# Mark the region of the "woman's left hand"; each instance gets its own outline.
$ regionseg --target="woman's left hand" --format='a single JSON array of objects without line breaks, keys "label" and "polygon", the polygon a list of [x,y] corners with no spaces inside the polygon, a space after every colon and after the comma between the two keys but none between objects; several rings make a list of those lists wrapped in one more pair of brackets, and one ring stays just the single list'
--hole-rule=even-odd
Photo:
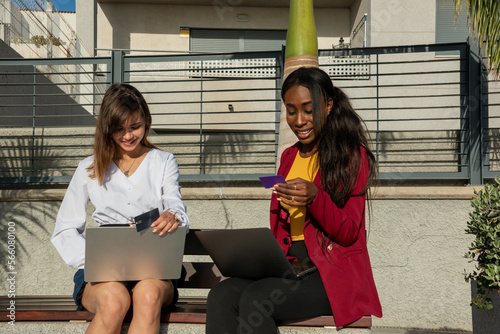
[{"label": "woman's left hand", "polygon": [[285,184],[277,184],[272,188],[273,192],[279,196],[278,200],[279,200],[288,205],[293,206],[305,206],[309,205],[313,201],[316,196],[318,191],[317,187],[314,183],[305,180],[301,178],[297,178],[290,180]]},{"label": "woman's left hand", "polygon": [[173,214],[167,211],[166,211],[161,214],[159,218],[151,224],[151,228],[153,228],[153,233],[160,232],[159,235],[160,236],[164,235],[165,233],[169,233],[173,231],[178,227],[180,222],[179,221]]}]

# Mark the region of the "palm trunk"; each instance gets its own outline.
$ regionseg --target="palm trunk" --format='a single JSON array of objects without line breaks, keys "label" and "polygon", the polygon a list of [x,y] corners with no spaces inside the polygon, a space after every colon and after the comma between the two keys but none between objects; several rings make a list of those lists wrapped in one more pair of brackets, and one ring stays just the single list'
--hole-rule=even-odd
[{"label": "palm trunk", "polygon": [[[283,81],[291,72],[300,67],[313,66],[318,68],[318,49],[317,36],[314,18],[313,5],[313,0],[290,0],[290,8],[289,25],[287,33],[285,59]],[[280,127],[278,147],[278,161],[277,168],[279,165],[279,160],[284,149],[290,146],[296,142],[297,138],[289,128],[286,119],[286,111],[282,103],[280,118]]]}]

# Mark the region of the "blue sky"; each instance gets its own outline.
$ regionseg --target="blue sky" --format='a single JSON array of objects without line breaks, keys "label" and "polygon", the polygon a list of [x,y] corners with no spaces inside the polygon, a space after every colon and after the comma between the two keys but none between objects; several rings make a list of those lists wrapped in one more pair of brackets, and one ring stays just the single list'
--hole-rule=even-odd
[{"label": "blue sky", "polygon": [[51,1],[59,11],[75,11],[75,0],[51,0]]}]

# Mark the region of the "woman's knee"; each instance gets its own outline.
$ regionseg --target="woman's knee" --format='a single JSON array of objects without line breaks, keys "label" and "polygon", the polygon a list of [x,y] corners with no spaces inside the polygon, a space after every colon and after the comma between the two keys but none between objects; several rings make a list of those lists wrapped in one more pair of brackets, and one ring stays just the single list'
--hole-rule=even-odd
[{"label": "woman's knee", "polygon": [[283,290],[274,280],[264,279],[255,282],[248,286],[243,292],[240,299],[240,309],[248,312],[253,310],[261,313],[266,316],[273,316],[276,307],[284,302],[286,298]]},{"label": "woman's knee", "polygon": [[209,292],[207,300],[208,305],[238,305],[241,294],[244,288],[239,280],[234,278],[230,278],[223,281],[215,285]]},{"label": "woman's knee", "polygon": [[216,285],[210,289],[210,290],[207,297],[207,303],[209,304],[213,303],[214,304],[218,304],[225,299],[225,297],[227,294],[226,289],[221,282]]},{"label": "woman's knee", "polygon": [[174,295],[174,288],[172,282],[170,281],[153,282],[141,281],[134,288],[132,293],[134,305],[140,305],[141,308],[146,309],[160,310],[163,304],[167,303],[173,299]]},{"label": "woman's knee", "polygon": [[279,291],[278,285],[276,283],[274,279],[262,279],[257,281],[256,281],[246,287],[242,294],[242,299],[250,299],[263,300],[268,299],[277,292]]},{"label": "woman's knee", "polygon": [[95,305],[96,314],[104,315],[105,317],[114,318],[114,317],[123,318],[129,309],[131,302],[129,291],[121,284],[108,284],[108,286],[103,286],[93,291],[92,292],[91,300],[94,301]]}]

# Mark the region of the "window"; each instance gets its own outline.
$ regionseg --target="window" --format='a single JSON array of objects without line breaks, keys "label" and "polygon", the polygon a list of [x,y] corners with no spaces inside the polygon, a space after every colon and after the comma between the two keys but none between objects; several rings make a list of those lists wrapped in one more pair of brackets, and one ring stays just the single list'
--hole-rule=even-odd
[{"label": "window", "polygon": [[276,51],[281,50],[286,41],[286,31],[282,30],[233,30],[211,29],[190,29],[190,51],[195,52],[241,52],[264,51]]}]

